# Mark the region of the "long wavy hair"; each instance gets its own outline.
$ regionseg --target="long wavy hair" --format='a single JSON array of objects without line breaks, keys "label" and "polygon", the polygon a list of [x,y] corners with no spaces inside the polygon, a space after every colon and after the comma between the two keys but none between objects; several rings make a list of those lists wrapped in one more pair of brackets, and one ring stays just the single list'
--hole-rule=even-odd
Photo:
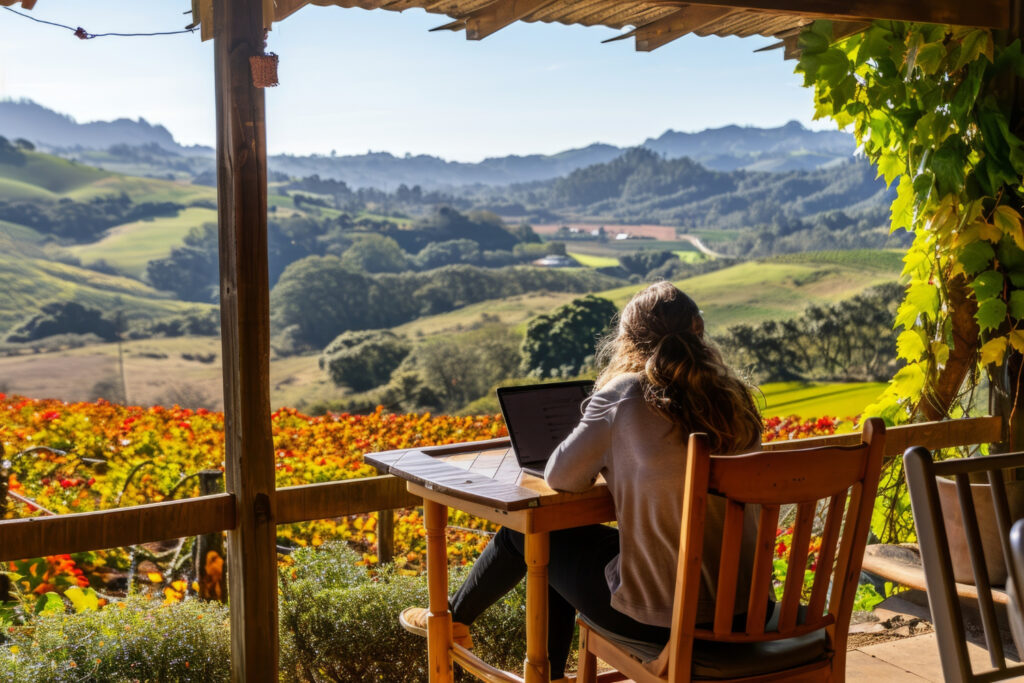
[{"label": "long wavy hair", "polygon": [[687,432],[707,432],[713,452],[727,454],[754,449],[760,444],[763,428],[762,420],[754,400],[751,387],[741,380],[724,362],[719,352],[704,338],[704,322],[694,301],[670,283],[662,281],[652,285],[635,295],[620,314],[617,332],[601,344],[598,355],[604,367],[596,382],[597,390],[624,373],[640,373],[644,401],[658,413]]}]

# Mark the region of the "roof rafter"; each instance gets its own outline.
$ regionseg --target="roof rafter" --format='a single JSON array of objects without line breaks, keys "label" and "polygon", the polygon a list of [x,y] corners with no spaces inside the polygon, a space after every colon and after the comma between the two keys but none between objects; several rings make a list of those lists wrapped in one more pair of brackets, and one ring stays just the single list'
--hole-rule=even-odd
[{"label": "roof rafter", "polygon": [[751,10],[766,13],[806,16],[810,19],[846,19],[870,21],[874,19],[906,21],[923,23],[952,24],[990,28],[1010,28],[1010,0],[973,0],[966,2],[958,0],[699,0],[693,4]]},{"label": "roof rafter", "polygon": [[474,12],[461,19],[465,22],[467,40],[480,40],[524,18],[537,11],[557,2],[559,0],[497,0]]},{"label": "roof rafter", "polygon": [[636,51],[652,51],[680,37],[698,30],[711,23],[742,10],[725,7],[717,7],[698,5],[688,5],[667,16],[635,29],[630,33],[635,36]]}]

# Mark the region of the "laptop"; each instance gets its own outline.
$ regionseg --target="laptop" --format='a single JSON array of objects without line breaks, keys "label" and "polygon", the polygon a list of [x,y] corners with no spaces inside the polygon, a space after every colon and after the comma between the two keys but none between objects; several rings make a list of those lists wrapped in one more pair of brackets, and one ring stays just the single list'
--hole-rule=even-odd
[{"label": "laptop", "polygon": [[574,381],[497,388],[497,394],[512,446],[519,465],[524,471],[543,478],[545,466],[554,449],[570,434],[580,421],[583,414],[583,401],[592,393],[594,382],[589,380]]}]

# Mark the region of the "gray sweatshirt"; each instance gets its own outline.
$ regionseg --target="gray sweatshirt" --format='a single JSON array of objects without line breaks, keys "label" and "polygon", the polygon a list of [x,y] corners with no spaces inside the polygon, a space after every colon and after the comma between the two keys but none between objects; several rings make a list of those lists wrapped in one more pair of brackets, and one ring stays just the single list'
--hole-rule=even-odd
[{"label": "gray sweatshirt", "polygon": [[[605,573],[611,592],[611,607],[645,624],[668,627],[671,621],[680,532],[683,482],[688,432],[673,425],[644,403],[638,375],[630,374],[616,378],[592,396],[579,425],[555,450],[545,469],[545,480],[554,490],[581,491],[593,486],[598,473],[602,473],[613,497],[620,536],[620,554],[606,566]],[[724,500],[710,496],[705,527],[703,579],[696,623],[712,621],[724,515]],[[737,594],[737,613],[745,611],[749,590],[742,578],[751,575],[757,511],[748,506]]]}]

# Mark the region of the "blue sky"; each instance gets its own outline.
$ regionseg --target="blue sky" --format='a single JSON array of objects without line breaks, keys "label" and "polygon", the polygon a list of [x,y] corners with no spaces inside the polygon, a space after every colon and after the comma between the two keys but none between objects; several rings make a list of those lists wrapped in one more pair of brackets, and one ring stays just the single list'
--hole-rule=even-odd
[{"label": "blue sky", "polygon": [[[359,154],[368,150],[433,155],[468,161],[508,154],[551,153],[596,142],[633,146],[668,129],[695,131],[727,124],[777,126],[794,119],[817,129],[826,125],[812,122],[811,96],[779,51],[752,53],[772,41],[764,38],[732,39],[684,37],[652,53],[636,53],[631,40],[602,45],[601,41],[619,33],[610,29],[517,23],[481,41],[467,41],[462,32],[427,32],[448,20],[415,9],[402,13],[308,6],[274,28],[267,47],[280,55],[280,87],[267,90],[269,152]],[[0,98],[29,98],[83,121],[141,117],[167,126],[180,142],[212,145],[214,138],[212,44],[200,42],[198,35],[78,40],[69,33],[0,11]],[[32,16],[84,28],[90,32],[151,32],[182,28],[188,21],[188,0],[38,0]]]}]

